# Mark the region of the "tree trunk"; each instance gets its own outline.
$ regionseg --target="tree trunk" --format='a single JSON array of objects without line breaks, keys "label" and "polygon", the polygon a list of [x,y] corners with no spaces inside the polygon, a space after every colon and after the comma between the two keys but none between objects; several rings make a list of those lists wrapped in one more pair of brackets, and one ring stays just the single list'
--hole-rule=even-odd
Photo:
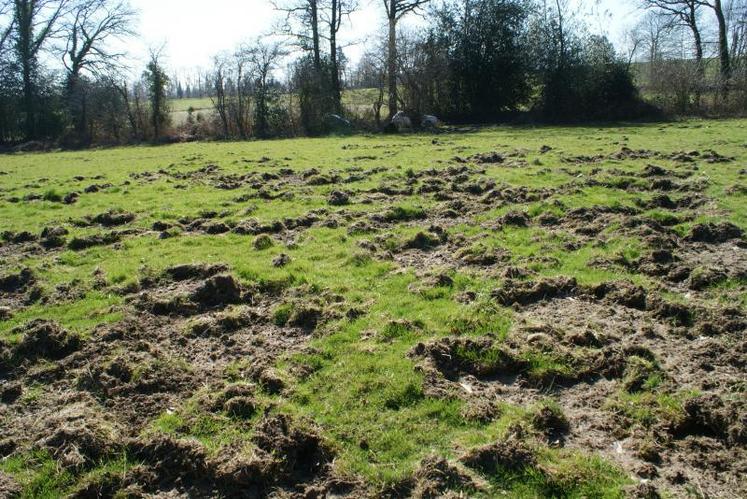
[{"label": "tree trunk", "polygon": [[398,110],[397,79],[397,58],[396,35],[396,12],[393,10],[389,16],[388,25],[389,30],[388,35],[388,58],[387,63],[388,85],[388,93],[389,119],[391,120]]},{"label": "tree trunk", "polygon": [[728,37],[728,30],[721,3],[721,0],[714,0],[714,4],[713,7],[717,18],[719,34],[718,35],[718,40],[720,64],[720,68],[722,83],[725,88],[731,75],[731,64],[729,52]]},{"label": "tree trunk", "polygon": [[310,0],[310,8],[312,35],[313,55],[315,68],[318,74],[321,72],[321,61],[320,44],[318,14],[318,7],[317,0]]},{"label": "tree trunk", "polygon": [[556,0],[556,4],[558,11],[558,30],[560,48],[559,67],[561,69],[565,68],[566,52],[565,35],[563,21],[564,21],[562,8],[560,0]]},{"label": "tree trunk", "polygon": [[78,139],[87,142],[90,135],[88,132],[88,126],[86,112],[86,99],[85,90],[81,88],[81,79],[75,66],[72,71],[68,76],[67,89],[68,110],[71,116],[75,133]]},{"label": "tree trunk", "polygon": [[33,52],[34,28],[31,9],[25,2],[21,2],[22,5],[16,5],[16,19],[18,39],[17,38],[16,48],[21,68],[23,92],[23,110],[25,114],[25,118],[24,127],[27,140],[36,139],[36,125],[34,71],[35,61],[35,57]]},{"label": "tree trunk", "polygon": [[133,134],[137,135],[137,122],[136,120],[130,104],[129,93],[126,83],[123,83],[121,87],[118,84],[116,87],[123,99],[127,113],[127,117]]},{"label": "tree trunk", "polygon": [[337,50],[336,36],[339,25],[338,19],[341,15],[339,11],[341,7],[338,0],[332,0],[331,5],[331,18],[329,38],[330,44],[330,50],[332,94],[334,102],[335,112],[341,113],[342,109],[341,100],[341,87],[339,75],[338,57]]},{"label": "tree trunk", "polygon": [[35,139],[36,137],[35,102],[34,95],[34,88],[32,72],[32,66],[31,61],[25,59],[22,63],[23,97],[25,118],[25,134],[27,140]]}]

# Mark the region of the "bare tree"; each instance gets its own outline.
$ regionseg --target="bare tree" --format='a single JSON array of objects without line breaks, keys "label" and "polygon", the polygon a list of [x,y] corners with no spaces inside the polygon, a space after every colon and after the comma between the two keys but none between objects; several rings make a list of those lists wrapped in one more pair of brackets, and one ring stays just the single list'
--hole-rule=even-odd
[{"label": "bare tree", "polygon": [[709,8],[713,11],[717,20],[718,32],[718,47],[720,66],[720,73],[723,85],[726,85],[731,73],[731,64],[729,52],[728,29],[725,15],[721,0],[698,0],[699,5]]},{"label": "bare tree", "polygon": [[691,31],[693,39],[693,44],[698,72],[700,75],[704,75],[703,58],[703,45],[701,31],[699,24],[699,10],[702,5],[699,0],[643,0],[644,7],[651,9],[670,19],[671,23],[685,26]]},{"label": "bare tree", "polygon": [[115,66],[124,53],[110,52],[106,45],[111,39],[122,38],[134,35],[133,24],[136,14],[126,1],[102,0],[87,0],[77,3],[73,9],[70,21],[65,27],[66,35],[66,45],[62,57],[64,65],[68,72],[69,77],[79,77],[84,70],[95,73]]},{"label": "bare tree", "polygon": [[747,0],[734,0],[729,3],[727,22],[731,31],[731,43],[730,41],[732,61],[737,68],[744,68],[747,56]]},{"label": "bare tree", "polygon": [[211,98],[221,124],[225,137],[232,136],[246,139],[250,134],[251,121],[250,66],[251,49],[246,46],[240,46],[232,54],[223,54],[215,58],[213,74],[214,97]]},{"label": "bare tree", "polygon": [[71,0],[14,0],[12,5],[13,29],[11,36],[21,70],[23,94],[23,107],[25,115],[25,133],[27,138],[35,138],[37,134],[36,112],[37,70],[38,56],[49,40],[58,34],[60,20],[66,12]]},{"label": "bare tree", "polygon": [[343,19],[350,16],[358,7],[358,0],[328,0],[323,4],[322,19],[329,29],[327,30],[330,49],[330,69],[331,87],[336,112],[340,113],[342,109],[341,100],[341,89],[338,47],[338,34],[342,26]]},{"label": "bare tree", "polygon": [[416,11],[430,0],[382,0],[384,5],[388,23],[387,62],[388,91],[389,119],[391,119],[398,110],[397,69],[397,36],[396,32],[398,23],[406,14]]},{"label": "bare tree", "polygon": [[646,14],[634,28],[635,35],[632,35],[638,40],[640,48],[646,52],[646,60],[648,63],[648,83],[651,84],[655,79],[657,71],[657,66],[661,59],[668,50],[666,44],[674,28],[670,17],[661,15],[655,11],[648,11]]},{"label": "bare tree", "polygon": [[252,48],[248,50],[247,57],[249,62],[254,101],[254,124],[255,134],[260,137],[268,137],[270,133],[270,80],[273,71],[277,68],[280,61],[286,54],[281,44],[276,42],[267,43],[257,40]]},{"label": "bare tree", "polygon": [[126,1],[112,0],[82,0],[73,7],[69,20],[64,26],[66,38],[62,59],[67,72],[66,81],[66,90],[69,110],[77,133],[81,136],[86,130],[86,95],[81,86],[81,76],[84,71],[95,75],[118,68],[118,63],[123,54],[110,51],[107,46],[110,40],[134,35],[132,25],[136,15]]},{"label": "bare tree", "polygon": [[141,142],[145,138],[144,133],[145,128],[144,93],[142,83],[137,83],[130,89],[126,81],[114,85],[116,90],[124,102],[128,121],[130,126],[132,137]]},{"label": "bare tree", "polygon": [[297,45],[303,49],[311,51],[316,71],[321,74],[322,63],[320,35],[320,0],[291,0],[287,2],[273,1],[274,8],[285,15],[284,22],[278,27],[279,34],[289,36],[297,41]]}]

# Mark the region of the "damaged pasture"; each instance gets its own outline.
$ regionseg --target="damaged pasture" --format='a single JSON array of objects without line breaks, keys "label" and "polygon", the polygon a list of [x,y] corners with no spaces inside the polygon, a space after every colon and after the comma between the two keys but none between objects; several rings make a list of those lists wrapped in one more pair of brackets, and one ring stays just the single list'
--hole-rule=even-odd
[{"label": "damaged pasture", "polygon": [[167,147],[8,156],[0,192],[0,418],[6,431],[0,439],[0,495],[140,496],[245,497],[530,497],[713,496],[744,495],[745,453],[745,223],[742,120],[730,120],[696,128],[679,124],[552,128],[480,128],[448,131],[438,136],[349,137],[245,143],[179,144]]}]

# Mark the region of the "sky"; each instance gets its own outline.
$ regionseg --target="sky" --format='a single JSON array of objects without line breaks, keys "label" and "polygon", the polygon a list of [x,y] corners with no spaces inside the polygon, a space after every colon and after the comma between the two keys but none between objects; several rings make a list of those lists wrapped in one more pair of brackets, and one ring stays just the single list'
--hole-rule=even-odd
[{"label": "sky", "polygon": [[[270,34],[280,14],[274,10],[270,0],[130,0],[132,6],[139,11],[138,37],[128,41],[127,50],[134,60],[144,60],[150,48],[163,47],[163,62],[174,71],[187,71],[193,68],[209,68],[215,55],[223,51],[230,51],[239,44]],[[635,0],[570,0],[575,3],[573,10],[581,14],[594,32],[607,34],[615,44],[622,43],[625,30],[632,25],[639,14],[635,7]],[[364,50],[367,40],[371,41],[384,25],[382,0],[361,0],[362,8],[353,15],[341,34],[346,54],[351,61],[356,61]],[[405,22],[417,24],[416,16]]]}]

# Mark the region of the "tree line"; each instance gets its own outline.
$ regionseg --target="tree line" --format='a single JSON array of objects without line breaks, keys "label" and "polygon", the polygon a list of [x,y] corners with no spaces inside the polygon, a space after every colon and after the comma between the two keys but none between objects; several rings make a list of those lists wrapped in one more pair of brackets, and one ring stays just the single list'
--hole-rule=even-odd
[{"label": "tree line", "polygon": [[639,60],[645,61],[640,76],[640,85],[658,105],[678,113],[716,112],[720,114],[738,112],[743,113],[747,107],[747,0],[641,0],[641,6],[646,10],[646,14],[627,36],[631,54],[640,54]]},{"label": "tree line", "polygon": [[[381,33],[353,68],[346,59],[340,33],[352,29],[349,16],[361,7],[358,0],[275,0],[278,19],[268,35],[217,55],[211,68],[183,79],[170,76],[159,50],[153,50],[136,79],[118,47],[133,36],[137,14],[125,0],[0,0],[0,142],[7,144],[38,142],[74,146],[199,138],[261,138],[296,135],[316,135],[355,128],[384,129],[402,111],[416,127],[423,115],[435,115],[446,121],[491,122],[519,116],[555,121],[630,119],[655,115],[662,110],[675,113],[742,112],[747,108],[747,10],[742,0],[638,0],[646,15],[628,34],[627,44],[620,52],[603,36],[592,34],[569,0],[374,0],[385,22]],[[171,98],[210,96],[212,112],[189,113],[185,122],[171,123]],[[402,19],[418,15],[417,28],[402,28]],[[356,92],[362,97],[345,100]]]}]

